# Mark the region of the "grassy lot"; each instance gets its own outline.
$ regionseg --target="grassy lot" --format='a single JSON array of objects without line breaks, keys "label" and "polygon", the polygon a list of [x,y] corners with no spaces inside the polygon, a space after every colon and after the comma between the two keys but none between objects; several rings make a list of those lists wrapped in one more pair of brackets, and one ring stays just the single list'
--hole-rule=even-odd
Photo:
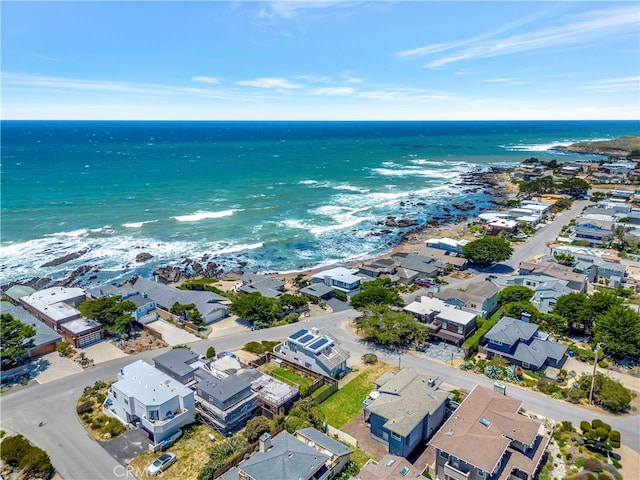
[{"label": "grassy lot", "polygon": [[373,381],[386,371],[397,371],[398,368],[387,363],[380,362],[364,367],[358,375],[341,388],[324,402],[320,406],[329,424],[336,428],[341,428],[362,411],[362,403],[370,392],[376,388]]},{"label": "grassy lot", "polygon": [[271,363],[269,363],[264,365],[264,372],[279,380],[292,385],[298,385],[301,391],[305,390],[315,381],[311,378],[303,376],[290,369]]},{"label": "grassy lot", "polygon": [[90,434],[96,439],[102,441],[109,440],[118,436],[126,431],[125,426],[118,420],[104,414],[102,410],[102,404],[106,400],[108,389],[112,382],[106,382],[98,381],[92,386],[87,386],[78,400],[76,406],[76,410],[82,423]]},{"label": "grassy lot", "polygon": [[[193,428],[193,433],[188,433],[179,439],[170,447],[168,451],[175,453],[177,458],[177,462],[166,470],[163,476],[165,478],[173,478],[183,480],[196,480],[200,471],[209,459],[209,448],[215,444],[208,437],[209,432],[215,434],[218,441],[223,438],[219,433],[214,431],[206,425],[202,424],[195,424]],[[140,480],[144,479],[157,478],[147,476],[146,471],[147,467],[158,457],[164,452],[153,453],[148,451],[143,453],[130,462],[130,469]]]}]

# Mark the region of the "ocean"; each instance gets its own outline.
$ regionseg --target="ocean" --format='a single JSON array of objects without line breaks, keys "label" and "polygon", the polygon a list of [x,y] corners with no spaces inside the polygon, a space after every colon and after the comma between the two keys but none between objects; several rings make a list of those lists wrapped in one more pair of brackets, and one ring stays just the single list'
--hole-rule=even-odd
[{"label": "ocean", "polygon": [[[59,281],[80,266],[90,265],[93,270],[79,281],[95,284],[124,280],[136,275],[150,277],[158,266],[181,265],[185,258],[215,262],[224,271],[289,272],[371,258],[388,252],[410,228],[389,228],[382,224],[387,217],[416,220],[420,226],[456,202],[474,204],[474,210],[459,214],[471,215],[491,206],[491,196],[481,189],[460,182],[464,174],[496,167],[510,167],[529,157],[566,161],[580,156],[548,150],[553,146],[639,134],[638,121],[384,122],[254,122],[2,121],[0,285],[41,277]],[[58,265],[42,266],[65,255],[78,257]],[[153,258],[137,263],[136,255],[145,252]]]}]

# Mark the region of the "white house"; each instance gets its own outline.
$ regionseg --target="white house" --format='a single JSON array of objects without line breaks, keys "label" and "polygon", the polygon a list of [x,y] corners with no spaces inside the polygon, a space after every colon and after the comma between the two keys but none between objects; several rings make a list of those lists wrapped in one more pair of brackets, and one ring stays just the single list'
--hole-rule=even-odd
[{"label": "white house", "polygon": [[148,432],[153,442],[157,444],[179,431],[181,427],[195,422],[195,410],[194,391],[152,366],[141,360],[139,360],[122,368],[118,374],[118,381],[111,386],[108,397],[104,405],[105,413],[115,417],[124,423],[138,425]]},{"label": "white house", "polygon": [[326,270],[313,275],[311,279],[312,283],[323,283],[328,286],[332,287],[345,293],[351,295],[358,293],[362,278],[356,274],[359,270],[342,267],[338,267],[332,269]]}]

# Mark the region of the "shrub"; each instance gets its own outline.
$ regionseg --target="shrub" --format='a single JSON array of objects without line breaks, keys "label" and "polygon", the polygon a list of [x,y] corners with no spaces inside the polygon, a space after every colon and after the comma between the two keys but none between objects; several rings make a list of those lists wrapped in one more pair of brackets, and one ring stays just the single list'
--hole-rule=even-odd
[{"label": "shrub", "polygon": [[592,471],[597,473],[602,471],[602,464],[599,459],[593,458],[589,458],[584,461],[583,465],[584,469]]},{"label": "shrub", "polygon": [[78,405],[76,410],[78,414],[82,414],[84,413],[91,412],[92,410],[92,401],[90,400],[86,400]]},{"label": "shrub", "polygon": [[248,343],[243,347],[243,351],[244,350],[257,355],[264,353],[264,349],[261,343],[253,341]]},{"label": "shrub", "polygon": [[603,360],[602,360],[598,362],[598,365],[599,367],[604,369],[608,367],[609,365],[607,361]]},{"label": "shrub", "polygon": [[96,403],[100,405],[103,404],[106,399],[107,398],[105,394],[101,393],[96,393],[95,397],[96,399]]},{"label": "shrub", "polygon": [[207,348],[206,354],[206,358],[210,359],[211,358],[215,357],[216,353],[215,347],[211,346]]},{"label": "shrub", "polygon": [[378,359],[376,355],[372,353],[368,353],[363,355],[362,355],[361,359],[364,363],[368,365],[377,363]]},{"label": "shrub", "polygon": [[5,438],[2,442],[0,452],[0,457],[4,462],[23,471],[21,478],[50,478],[52,471],[52,465],[49,456],[44,450],[30,444],[28,440],[22,435],[16,435]]},{"label": "shrub", "polygon": [[105,432],[110,434],[112,438],[113,437],[117,436],[123,433],[126,429],[124,425],[118,420],[114,418],[109,418],[106,423],[105,428]]},{"label": "shrub", "polygon": [[269,421],[266,417],[262,416],[258,416],[249,420],[246,425],[244,432],[244,434],[249,443],[252,443],[259,439],[262,434],[271,430],[271,426]]}]

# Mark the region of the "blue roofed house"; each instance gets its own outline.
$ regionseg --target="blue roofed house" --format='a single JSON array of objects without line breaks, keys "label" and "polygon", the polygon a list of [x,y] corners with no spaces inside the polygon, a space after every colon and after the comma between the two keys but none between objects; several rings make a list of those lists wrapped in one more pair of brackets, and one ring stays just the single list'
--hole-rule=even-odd
[{"label": "blue roofed house", "polygon": [[558,300],[561,296],[574,292],[575,291],[566,286],[566,281],[552,279],[553,281],[539,283],[535,288],[534,294],[530,301],[540,312],[546,313],[550,313]]},{"label": "blue roofed house", "polygon": [[363,412],[365,420],[369,423],[371,437],[387,446],[390,454],[406,457],[422,442],[430,438],[444,420],[449,398],[449,392],[439,389],[442,382],[436,377],[412,368],[405,368],[397,372],[386,372],[375,380],[376,390],[370,393],[363,403]]},{"label": "blue roofed house", "polygon": [[117,418],[124,423],[138,425],[148,432],[152,440],[156,445],[179,431],[182,427],[194,422],[195,418],[195,404],[193,391],[142,360],[139,360],[122,368],[118,374],[118,381],[111,385],[103,410],[107,415]]},{"label": "blue roofed house", "polygon": [[[561,343],[549,340],[548,334],[538,331],[539,325],[530,322],[505,316],[485,334],[486,344],[484,348],[487,354],[487,358],[491,358],[496,355],[500,355],[513,364],[535,371],[548,367],[561,368],[566,358],[567,346]],[[523,317],[528,318],[523,313]]]},{"label": "blue roofed house", "polygon": [[283,342],[277,345],[272,352],[274,356],[286,361],[303,367],[316,373],[333,378],[337,378],[345,372],[347,368],[346,364],[349,356],[343,349],[338,346],[333,338],[320,332],[316,327],[311,329],[301,329],[293,333]]}]

